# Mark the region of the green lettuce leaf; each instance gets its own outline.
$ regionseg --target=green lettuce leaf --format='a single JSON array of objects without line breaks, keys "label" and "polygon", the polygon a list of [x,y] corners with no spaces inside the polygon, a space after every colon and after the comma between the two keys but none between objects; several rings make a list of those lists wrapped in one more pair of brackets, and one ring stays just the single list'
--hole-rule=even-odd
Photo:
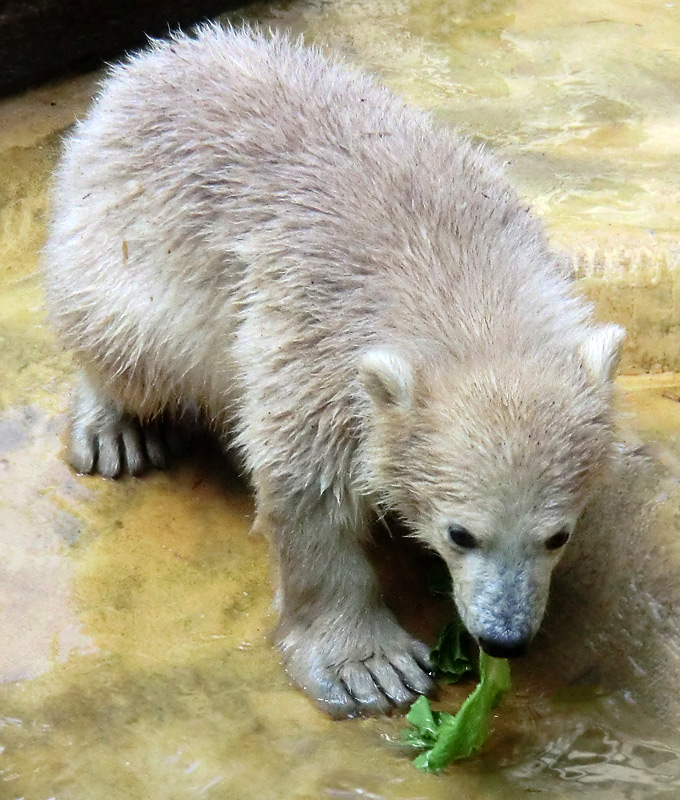
[{"label": "green lettuce leaf", "polygon": [[430,654],[437,676],[441,678],[448,683],[457,683],[466,675],[474,673],[474,666],[468,654],[469,635],[459,619],[446,625],[441,632],[439,637]]},{"label": "green lettuce leaf", "polygon": [[457,714],[432,711],[428,699],[422,696],[414,703],[406,718],[413,728],[402,731],[402,742],[424,750],[414,761],[416,767],[431,772],[439,772],[451,762],[470,758],[483,746],[489,734],[489,717],[511,687],[509,664],[507,660],[493,658],[480,651],[479,666],[480,680],[477,686],[464,702]]}]

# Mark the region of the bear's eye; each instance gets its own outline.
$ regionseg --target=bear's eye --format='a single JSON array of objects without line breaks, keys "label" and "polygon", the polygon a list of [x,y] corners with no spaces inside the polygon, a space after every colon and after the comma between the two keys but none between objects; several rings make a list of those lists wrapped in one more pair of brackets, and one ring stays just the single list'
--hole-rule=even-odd
[{"label": "bear's eye", "polygon": [[568,531],[562,530],[553,535],[546,540],[545,545],[548,550],[556,550],[562,548],[568,540],[570,535]]},{"label": "bear's eye", "polygon": [[477,547],[477,542],[475,538],[468,530],[461,526],[457,525],[450,525],[448,528],[448,533],[449,537],[454,544],[465,549],[473,549]]}]

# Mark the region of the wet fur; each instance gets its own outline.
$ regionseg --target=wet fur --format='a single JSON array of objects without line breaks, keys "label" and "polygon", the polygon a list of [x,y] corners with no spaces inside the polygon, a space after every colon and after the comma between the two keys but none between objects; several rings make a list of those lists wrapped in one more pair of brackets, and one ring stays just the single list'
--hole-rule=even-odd
[{"label": "wet fur", "polygon": [[[149,453],[145,423],[167,410],[196,406],[240,446],[256,492],[258,524],[272,534],[281,570],[283,595],[279,639],[291,676],[336,716],[384,710],[429,690],[427,650],[402,630],[381,602],[373,572],[362,550],[375,510],[393,507],[432,548],[445,548],[433,531],[433,512],[463,491],[498,500],[497,484],[519,469],[517,492],[524,498],[537,462],[550,491],[558,484],[572,511],[582,506],[589,477],[606,457],[610,427],[608,375],[617,345],[594,343],[590,308],[574,294],[561,258],[550,249],[543,232],[491,157],[359,73],[283,37],[205,25],[195,34],[157,43],[112,71],[88,116],[68,138],[55,181],[52,220],[45,256],[45,278],[52,321],[83,369],[74,411],[72,460],[77,469],[117,474]],[[547,438],[527,448],[526,432],[538,426]],[[459,457],[473,446],[475,458]]]}]

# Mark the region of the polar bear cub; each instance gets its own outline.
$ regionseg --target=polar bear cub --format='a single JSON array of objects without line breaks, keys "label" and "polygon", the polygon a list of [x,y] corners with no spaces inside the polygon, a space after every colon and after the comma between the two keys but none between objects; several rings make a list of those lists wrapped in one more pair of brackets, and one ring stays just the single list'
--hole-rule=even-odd
[{"label": "polar bear cub", "polygon": [[618,326],[596,324],[546,240],[542,226],[519,200],[492,158],[361,74],[282,36],[209,25],[155,44],[111,70],[90,112],[69,137],[56,176],[44,269],[49,309],[64,346],[73,350],[80,368],[73,412],[70,458],[75,470],[112,477],[165,463],[163,441],[156,420],[195,406],[241,451],[256,494],[258,525],[270,531],[280,566],[282,598],[278,640],[289,673],[317,702],[335,716],[383,712],[431,689],[427,648],[402,629],[383,602],[365,550],[373,517],[388,508],[447,563],[453,579],[455,602],[470,632],[491,655],[516,655],[524,650],[542,621],[551,575],[611,446],[611,385],[624,333]]}]

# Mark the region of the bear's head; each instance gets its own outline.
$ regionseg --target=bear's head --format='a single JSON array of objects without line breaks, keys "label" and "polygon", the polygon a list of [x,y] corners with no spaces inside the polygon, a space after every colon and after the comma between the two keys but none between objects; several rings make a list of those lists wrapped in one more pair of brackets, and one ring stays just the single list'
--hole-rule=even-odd
[{"label": "bear's head", "polygon": [[551,574],[563,553],[595,479],[612,452],[611,384],[619,358],[624,331],[616,325],[593,328],[571,352],[555,349],[547,357],[513,356],[481,358],[474,363],[455,363],[453,359],[433,357],[426,360],[383,349],[368,351],[361,360],[360,379],[368,397],[366,451],[370,485],[382,504],[400,515],[413,533],[445,560],[453,580],[454,598],[464,624],[488,654],[505,658],[523,653],[540,626],[545,611]]}]

